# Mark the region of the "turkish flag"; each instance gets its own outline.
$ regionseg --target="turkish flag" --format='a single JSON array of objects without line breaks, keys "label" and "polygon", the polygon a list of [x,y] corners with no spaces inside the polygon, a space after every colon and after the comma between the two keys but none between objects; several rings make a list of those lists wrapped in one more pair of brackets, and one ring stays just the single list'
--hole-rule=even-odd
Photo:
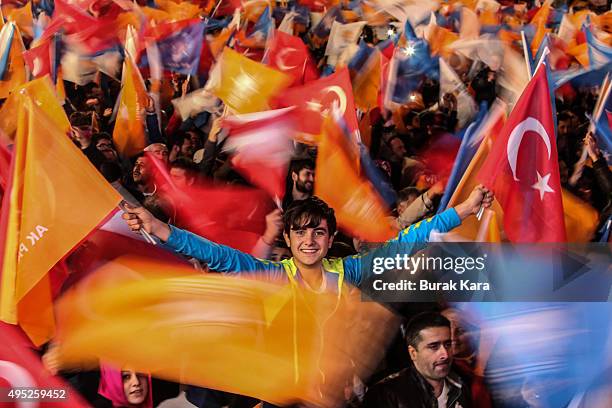
[{"label": "turkish flag", "polygon": [[566,238],[556,142],[550,94],[545,65],[541,65],[523,92],[496,140],[478,176],[485,185],[493,190],[504,211],[504,229],[511,242],[565,242]]},{"label": "turkish flag", "polygon": [[333,104],[337,104],[350,131],[355,132],[359,128],[355,108],[349,70],[345,67],[331,75],[308,83],[302,86],[293,87],[280,94],[276,99],[277,107],[283,107],[296,106],[296,111],[301,120],[298,130],[304,134],[316,136],[320,134],[324,117],[330,115]]},{"label": "turkish flag", "polygon": [[23,57],[29,68],[32,74],[36,79],[47,75],[52,75],[52,65],[55,57],[55,53],[52,39],[47,39],[39,45],[24,52],[23,53]]},{"label": "turkish flag", "polygon": [[289,74],[294,77],[293,86],[317,79],[319,77],[316,65],[310,55],[306,46],[300,38],[295,36],[290,35],[281,31],[275,30],[273,37],[268,48],[267,65]]},{"label": "turkish flag", "polygon": [[79,408],[88,406],[79,395],[59,378],[52,375],[46,371],[40,360],[32,350],[32,345],[22,331],[16,326],[0,322],[0,361],[2,365],[0,372],[0,386],[3,390],[4,403],[0,403],[1,407],[17,407],[30,405],[34,406],[38,404],[32,402],[28,403],[20,402],[16,399],[12,402],[8,402],[7,393],[11,388],[28,387],[35,389],[51,389],[58,390],[55,394],[41,400],[38,406],[71,407]]},{"label": "turkish flag", "polygon": [[225,150],[232,152],[232,166],[250,182],[268,192],[272,198],[279,199],[285,195],[286,177],[289,162],[293,153],[293,145],[291,137],[295,133],[298,120],[293,108],[284,109],[240,115],[225,118],[221,126],[229,132],[228,139],[224,146]]}]

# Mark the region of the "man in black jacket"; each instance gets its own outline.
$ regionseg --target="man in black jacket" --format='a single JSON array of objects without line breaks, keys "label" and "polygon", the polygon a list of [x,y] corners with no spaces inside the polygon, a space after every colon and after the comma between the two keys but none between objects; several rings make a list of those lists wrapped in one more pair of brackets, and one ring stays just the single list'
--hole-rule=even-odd
[{"label": "man in black jacket", "polygon": [[450,371],[452,362],[450,322],[438,313],[426,312],[415,316],[407,325],[406,334],[408,349],[412,364],[407,368],[384,379],[370,388],[364,398],[363,407],[370,408],[469,408],[468,388],[462,386],[461,380]]}]

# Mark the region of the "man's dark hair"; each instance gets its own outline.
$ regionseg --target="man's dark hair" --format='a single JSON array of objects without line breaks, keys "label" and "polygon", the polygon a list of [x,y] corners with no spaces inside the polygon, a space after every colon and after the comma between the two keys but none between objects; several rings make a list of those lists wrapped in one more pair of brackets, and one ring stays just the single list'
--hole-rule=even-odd
[{"label": "man's dark hair", "polygon": [[558,122],[563,121],[569,121],[572,119],[572,115],[568,112],[567,111],[563,111],[558,114],[557,119]]},{"label": "man's dark hair", "polygon": [[439,313],[437,312],[423,312],[416,315],[410,319],[406,326],[405,338],[408,345],[410,345],[416,348],[418,343],[421,341],[420,332],[425,329],[433,327],[446,327],[450,329],[450,321]]},{"label": "man's dark hair", "polygon": [[333,236],[336,231],[336,220],[334,210],[318,197],[313,196],[306,199],[293,201],[283,215],[284,227],[284,232],[288,235],[291,229],[295,230],[307,228],[316,228],[324,218],[327,222],[329,236]]},{"label": "man's dark hair", "polygon": [[170,169],[175,168],[181,169],[185,170],[187,174],[194,177],[197,171],[197,168],[193,161],[183,157],[180,157],[170,164]]},{"label": "man's dark hair", "polygon": [[290,174],[295,173],[299,175],[299,172],[304,169],[308,169],[313,170],[315,169],[315,164],[313,160],[307,159],[298,159],[300,160],[295,160],[291,163],[291,167]]},{"label": "man's dark hair", "polygon": [[421,194],[419,190],[416,187],[410,186],[399,191],[398,195],[397,196],[396,204],[398,205],[402,202],[407,200],[411,196],[415,196],[418,198]]},{"label": "man's dark hair", "polygon": [[110,141],[114,148],[114,143],[111,135],[105,132],[101,132],[99,133],[94,133],[91,138],[91,145],[96,146],[99,141],[103,139],[106,139]]}]

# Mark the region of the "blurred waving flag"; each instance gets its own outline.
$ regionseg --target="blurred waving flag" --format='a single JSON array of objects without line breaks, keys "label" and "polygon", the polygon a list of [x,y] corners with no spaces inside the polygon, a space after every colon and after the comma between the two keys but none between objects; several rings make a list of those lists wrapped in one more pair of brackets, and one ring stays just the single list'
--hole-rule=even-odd
[{"label": "blurred waving flag", "polygon": [[[162,65],[164,69],[186,75],[194,75],[197,73],[202,47],[205,22],[198,18],[188,20],[165,22],[150,28],[145,34],[145,38],[151,39],[156,41],[160,53]],[[147,55],[143,55],[141,62],[145,67],[148,64]]]},{"label": "blurred waving flag", "polygon": [[286,176],[289,162],[293,153],[293,136],[296,132],[298,120],[294,108],[285,108],[277,110],[240,115],[224,118],[221,126],[229,131],[229,135],[223,149],[232,153],[232,165],[250,182],[268,192],[272,198],[279,200],[285,195]]},{"label": "blurred waving flag", "polygon": [[269,106],[269,100],[280,92],[290,84],[292,80],[291,76],[250,59],[226,47],[213,69],[206,87],[211,92],[221,99],[231,109],[237,113],[249,113],[266,110]]},{"label": "blurred waving flag", "polygon": [[612,62],[612,47],[600,40],[593,32],[593,28],[588,17],[585,24],[583,27],[583,32],[585,33],[590,66],[595,67],[600,67],[608,64]]},{"label": "blurred waving flag", "polygon": [[31,73],[34,78],[39,78],[49,74],[54,81],[56,78],[57,69],[56,62],[56,56],[59,37],[54,37],[49,39],[44,40],[35,47],[31,48],[23,53],[24,60],[28,66]]},{"label": "blurred waving flag", "polygon": [[480,171],[479,176],[483,183],[494,191],[497,198],[504,210],[504,229],[511,242],[566,242],[566,235],[563,214],[563,209],[553,114],[545,64],[542,64],[522,94],[496,140],[486,161]]},{"label": "blurred waving flag", "polygon": [[[364,62],[358,66],[358,62],[355,58],[351,61],[356,68],[356,72],[353,78],[353,87],[355,102],[356,106],[366,112],[378,106],[378,102],[382,84],[382,73],[383,57],[380,51],[376,48],[372,48],[363,43],[361,43],[359,52],[364,48],[372,52],[368,52]],[[351,68],[351,63],[348,67]]]},{"label": "blurred waving flag", "polygon": [[596,138],[599,146],[607,160],[608,164],[612,163],[612,81],[609,73],[604,81],[600,92],[603,92],[601,106],[599,110],[593,118],[596,132]]},{"label": "blurred waving flag", "polygon": [[126,158],[130,157],[140,152],[145,146],[145,109],[147,105],[149,97],[146,90],[144,82],[137,67],[132,58],[128,55],[124,61],[122,84],[119,103],[113,133],[113,139],[117,147],[117,151]]},{"label": "blurred waving flag", "polygon": [[274,32],[273,38],[269,42],[267,52],[267,65],[268,65],[290,75],[294,78],[292,85],[300,85],[306,82],[314,80],[318,78],[318,73],[316,65],[303,41],[298,37],[293,36],[278,30]]},{"label": "blurred waving flag", "polygon": [[306,139],[311,139],[321,133],[322,124],[325,117],[330,115],[334,104],[338,106],[339,111],[345,121],[350,132],[358,131],[358,125],[354,103],[351,83],[348,68],[344,67],[331,75],[317,80],[309,82],[302,86],[290,88],[276,98],[277,106],[282,107],[296,106],[298,115],[301,119],[299,130],[304,134]]},{"label": "blurred waving flag", "polygon": [[341,10],[339,6],[334,6],[329,9],[325,14],[317,25],[313,27],[312,32],[315,35],[320,38],[325,39],[329,36],[334,22],[345,23]]},{"label": "blurred waving flag", "polygon": [[405,25],[403,36],[398,45],[395,49],[390,64],[390,71],[386,94],[387,102],[401,104],[408,103],[412,92],[419,90],[426,77],[438,78],[439,74],[438,62],[438,58],[431,58],[429,47],[426,41],[417,37],[408,20]]},{"label": "blurred waving flag", "polygon": [[25,48],[19,29],[13,22],[7,22],[2,28],[0,32],[0,74],[0,99],[6,98],[13,88],[25,83],[27,79],[27,72],[23,55]]},{"label": "blurred waving flag", "polygon": [[[32,98],[25,94],[20,105],[10,180],[2,207],[0,225],[3,236],[2,257],[2,280],[0,302],[0,319],[8,323],[20,325],[36,345],[48,340],[54,333],[54,321],[51,300],[51,281],[48,273],[59,260],[63,257],[115,209],[120,200],[118,194],[56,124],[37,104]],[[38,80],[35,86],[49,86],[47,81]],[[75,199],[79,200],[80,205],[75,205]]]},{"label": "blurred waving flag", "polygon": [[[333,117],[330,115],[325,118],[323,125],[323,133],[319,143],[316,165],[315,188],[315,194],[329,204],[335,211],[339,226],[349,231],[351,235],[359,237],[366,241],[381,242],[392,238],[395,234],[386,217],[385,203],[368,180],[359,176],[360,172],[358,161],[355,156],[359,154],[358,148]],[[337,180],[342,180],[342,184],[338,184]]]}]

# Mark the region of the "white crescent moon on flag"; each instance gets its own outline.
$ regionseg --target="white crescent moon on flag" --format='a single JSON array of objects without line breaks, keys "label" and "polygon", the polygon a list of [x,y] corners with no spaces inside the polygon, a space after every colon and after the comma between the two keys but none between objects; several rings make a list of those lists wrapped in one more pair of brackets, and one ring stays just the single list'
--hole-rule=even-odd
[{"label": "white crescent moon on flag", "polygon": [[[4,360],[0,360],[0,377],[7,381],[10,385],[11,388],[16,388],[27,387],[31,388],[37,386],[35,379],[32,376],[26,369],[16,363]],[[26,402],[16,399],[15,402],[16,407],[21,408],[35,408],[39,406],[38,402]]]},{"label": "white crescent moon on flag", "polygon": [[507,157],[515,181],[519,181],[516,175],[516,169],[518,153],[524,134],[528,131],[536,132],[542,139],[546,145],[549,161],[551,154],[551,144],[549,136],[541,122],[532,117],[529,117],[518,124],[511,132],[507,145]]},{"label": "white crescent moon on flag", "polygon": [[33,61],[33,66],[32,75],[34,76],[38,76],[41,71],[42,67],[42,62],[40,57],[36,57]]},{"label": "white crescent moon on flag", "polygon": [[278,67],[282,70],[290,70],[295,68],[299,66],[297,65],[286,65],[284,57],[291,53],[297,51],[293,48],[287,48],[282,50],[277,54],[276,59],[276,63]]},{"label": "white crescent moon on flag", "polygon": [[332,92],[336,94],[339,100],[339,104],[340,104],[339,108],[342,115],[345,113],[347,105],[347,99],[346,95],[341,87],[336,85],[332,85],[325,88],[323,90],[324,93],[330,93]]}]

